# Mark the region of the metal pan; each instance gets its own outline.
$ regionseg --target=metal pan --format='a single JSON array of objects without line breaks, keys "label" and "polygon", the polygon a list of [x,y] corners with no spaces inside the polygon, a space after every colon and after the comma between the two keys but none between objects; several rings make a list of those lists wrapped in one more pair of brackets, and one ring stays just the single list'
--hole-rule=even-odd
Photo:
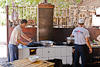
[{"label": "metal pan", "polygon": [[46,47],[51,47],[49,46],[53,45],[54,41],[47,40],[43,40],[39,42],[41,43],[41,44]]},{"label": "metal pan", "polygon": [[33,42],[35,41],[31,42],[27,45],[25,46],[30,47],[34,47],[43,46],[41,43],[37,42]]}]

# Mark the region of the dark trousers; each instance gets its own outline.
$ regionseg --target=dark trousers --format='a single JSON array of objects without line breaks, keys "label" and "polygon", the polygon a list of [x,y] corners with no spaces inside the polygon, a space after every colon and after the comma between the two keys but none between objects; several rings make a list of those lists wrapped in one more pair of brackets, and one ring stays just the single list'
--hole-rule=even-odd
[{"label": "dark trousers", "polygon": [[8,62],[10,62],[18,59],[18,47],[17,46],[12,44],[8,44]]},{"label": "dark trousers", "polygon": [[81,67],[86,67],[86,60],[89,53],[89,50],[86,44],[84,45],[77,45],[76,43],[75,47],[75,51],[74,60],[74,67],[79,67],[79,57],[81,56],[82,63]]}]

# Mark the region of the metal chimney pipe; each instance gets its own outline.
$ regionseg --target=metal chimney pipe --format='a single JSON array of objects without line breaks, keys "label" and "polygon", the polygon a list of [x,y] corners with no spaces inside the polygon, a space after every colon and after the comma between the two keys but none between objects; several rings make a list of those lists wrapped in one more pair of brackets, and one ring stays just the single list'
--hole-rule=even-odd
[{"label": "metal chimney pipe", "polygon": [[[54,5],[49,4],[48,5],[47,0],[44,0],[44,3],[42,3],[38,4],[38,8],[37,12],[38,10],[37,15],[37,42],[43,40],[53,40],[53,15],[54,9]],[[46,2],[45,3],[45,1],[46,1]]]},{"label": "metal chimney pipe", "polygon": [[48,0],[43,0],[43,3],[47,3]]}]

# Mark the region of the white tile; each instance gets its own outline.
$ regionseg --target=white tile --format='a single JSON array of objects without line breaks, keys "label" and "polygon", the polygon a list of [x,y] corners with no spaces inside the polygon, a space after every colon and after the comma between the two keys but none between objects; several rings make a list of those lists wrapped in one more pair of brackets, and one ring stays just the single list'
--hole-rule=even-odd
[{"label": "white tile", "polygon": [[48,60],[48,58],[42,58],[42,60]]},{"label": "white tile", "polygon": [[60,57],[62,58],[62,62],[63,64],[67,64],[67,58],[65,57]]},{"label": "white tile", "polygon": [[26,58],[30,56],[30,52],[29,48],[25,48],[27,49],[23,49],[22,54],[23,54],[23,58]]},{"label": "white tile", "polygon": [[48,57],[48,48],[43,48],[43,58],[46,57]]},{"label": "white tile", "polygon": [[67,51],[66,55],[67,53],[67,56],[71,56],[73,51],[72,47],[66,47]]},{"label": "white tile", "polygon": [[48,48],[48,56],[50,57],[54,57],[54,48]]},{"label": "white tile", "polygon": [[50,57],[47,59],[52,60],[54,59],[54,57]]},{"label": "white tile", "polygon": [[36,55],[40,57],[41,59],[43,56],[43,52],[42,48],[38,48],[37,50],[36,48]]},{"label": "white tile", "polygon": [[57,47],[58,48],[54,48],[54,56],[56,57],[60,57],[61,55],[61,48]]},{"label": "white tile", "polygon": [[66,47],[62,47],[61,50],[61,56],[67,56],[66,52],[67,53]]},{"label": "white tile", "polygon": [[73,59],[72,61],[72,57],[70,56],[68,57],[67,58],[67,64],[70,64],[71,66]]},{"label": "white tile", "polygon": [[63,59],[60,57],[54,57],[54,59]]},{"label": "white tile", "polygon": [[43,58],[39,58],[39,60],[43,60]]},{"label": "white tile", "polygon": [[18,53],[19,52],[18,56],[19,54],[18,58],[21,59],[22,59],[22,55],[23,57],[22,53],[23,55],[22,50],[23,49],[19,49]]}]

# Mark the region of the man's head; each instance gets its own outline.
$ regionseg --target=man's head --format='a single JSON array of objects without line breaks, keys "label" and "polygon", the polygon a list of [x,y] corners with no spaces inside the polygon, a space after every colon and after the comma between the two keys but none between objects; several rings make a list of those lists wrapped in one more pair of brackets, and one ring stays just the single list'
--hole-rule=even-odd
[{"label": "man's head", "polygon": [[21,23],[21,27],[24,28],[26,25],[27,27],[27,20],[26,19],[22,19]]},{"label": "man's head", "polygon": [[22,19],[21,24],[26,23],[27,25],[27,20],[26,19]]},{"label": "man's head", "polygon": [[79,19],[78,22],[79,25],[84,25],[84,19]]}]

